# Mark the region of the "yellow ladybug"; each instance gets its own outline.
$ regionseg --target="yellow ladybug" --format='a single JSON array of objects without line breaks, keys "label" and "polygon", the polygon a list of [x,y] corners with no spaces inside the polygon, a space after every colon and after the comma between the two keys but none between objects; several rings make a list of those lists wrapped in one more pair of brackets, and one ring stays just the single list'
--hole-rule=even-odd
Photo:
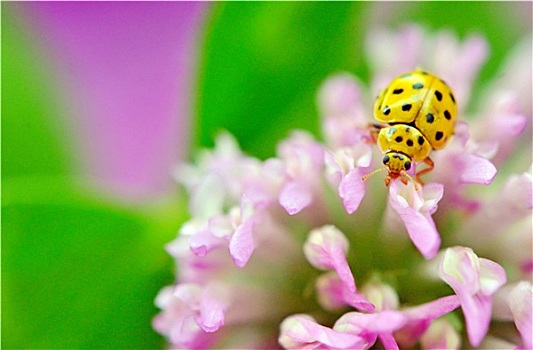
[{"label": "yellow ladybug", "polygon": [[455,98],[451,89],[443,80],[436,76],[421,70],[418,70],[397,76],[379,95],[374,106],[374,116],[376,120],[388,125],[374,124],[370,125],[372,138],[377,143],[384,154],[383,161],[384,167],[377,170],[363,177],[363,181],[376,172],[384,170],[388,170],[385,180],[386,186],[390,184],[391,179],[400,178],[403,183],[407,185],[407,178],[413,179],[407,174],[413,163],[424,162],[429,167],[415,174],[418,182],[422,183],[419,176],[433,170],[434,164],[429,155],[432,149],[438,150],[444,148],[450,140],[454,132],[455,120],[457,116],[457,106]]}]

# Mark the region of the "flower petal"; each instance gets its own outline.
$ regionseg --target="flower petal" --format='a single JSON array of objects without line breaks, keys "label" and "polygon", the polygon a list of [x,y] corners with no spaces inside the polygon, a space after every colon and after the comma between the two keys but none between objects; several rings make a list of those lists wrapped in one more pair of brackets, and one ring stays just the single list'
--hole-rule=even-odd
[{"label": "flower petal", "polygon": [[225,288],[221,285],[215,284],[211,284],[205,288],[202,294],[199,307],[200,309],[200,313],[196,320],[199,326],[206,332],[216,332],[224,323],[225,313],[229,305],[228,300],[228,293],[227,288]]},{"label": "flower petal", "polygon": [[319,324],[310,316],[301,314],[297,314],[287,318],[281,323],[280,330],[279,343],[286,349],[305,349],[318,348],[320,344],[330,348],[343,349],[349,349],[360,348],[363,343],[363,339],[357,335],[337,331]]},{"label": "flower petal", "polygon": [[403,310],[404,314],[408,316],[411,320],[422,319],[427,319],[432,320],[440,317],[456,309],[460,304],[459,298],[455,295],[451,295],[417,306],[408,308]]},{"label": "flower petal", "polygon": [[307,259],[312,265],[319,269],[326,270],[332,269],[336,271],[340,279],[346,286],[350,292],[355,293],[356,289],[354,279],[346,259],[346,255],[349,244],[345,236],[334,226],[329,225],[318,229],[312,230],[307,240],[304,245],[304,252]]},{"label": "flower petal", "polygon": [[486,295],[492,295],[506,283],[506,274],[504,269],[498,264],[490,260],[486,259],[480,258],[480,282],[481,292]]},{"label": "flower petal", "polygon": [[[503,269],[495,267],[496,263],[488,263],[485,259],[482,263],[480,260],[470,248],[460,247],[453,247],[446,250],[442,260],[439,274],[443,280],[451,286],[459,298],[466,322],[467,330],[470,343],[474,346],[479,346],[487,333],[491,318],[492,304],[492,299],[491,295],[501,286],[502,274],[504,275]],[[484,291],[491,292],[491,294],[484,294]],[[484,270],[483,274],[480,270]]]},{"label": "flower petal", "polygon": [[356,211],[360,204],[365,194],[366,184],[361,179],[367,172],[366,168],[357,167],[349,172],[346,176],[343,177],[339,186],[339,194],[343,201],[345,207],[348,213],[351,214]]},{"label": "flower petal", "polygon": [[461,157],[457,157],[456,160],[459,164],[459,171],[458,175],[460,183],[473,183],[487,185],[491,184],[497,172],[495,166],[488,160],[479,156],[467,153],[463,153]]},{"label": "flower petal", "polygon": [[456,309],[460,305],[459,298],[455,295],[451,295],[421,305],[408,308],[402,310],[403,314],[407,316],[409,320],[405,326],[395,334],[396,338],[402,345],[402,347],[412,347],[431,325],[432,321]]},{"label": "flower petal", "polygon": [[350,115],[357,111],[361,103],[361,89],[359,83],[354,76],[348,73],[342,73],[329,77],[323,84],[318,93],[318,106],[322,115]]},{"label": "flower petal", "polygon": [[[429,214],[423,215],[416,206],[422,207],[419,203],[424,200],[414,189],[412,184],[405,186],[400,181],[392,181],[390,188],[389,203],[394,210],[399,215],[405,226],[413,243],[426,259],[432,259],[436,254],[441,244],[440,236],[436,228],[433,220]],[[399,186],[408,187],[409,193],[405,194],[401,192],[405,190]],[[415,202],[410,199],[406,195],[416,198]]]},{"label": "flower petal", "polygon": [[341,309],[349,305],[360,310],[368,312],[372,312],[376,309],[373,304],[367,300],[363,294],[355,292],[355,293],[349,291],[344,283],[340,279],[336,272],[332,271],[322,275],[317,279],[316,286],[318,300],[322,307],[328,310],[332,310],[333,311]]},{"label": "flower petal", "polygon": [[296,178],[296,179],[285,184],[281,191],[280,195],[279,200],[280,205],[291,215],[296,214],[306,207],[310,205],[313,199],[312,193],[306,185],[303,179]]},{"label": "flower petal", "polygon": [[516,326],[521,336],[523,343],[523,349],[533,349],[533,317],[532,312],[533,308],[532,304],[533,298],[533,292],[531,282],[521,281],[510,293],[508,299],[509,306],[513,315]]},{"label": "flower petal", "polygon": [[230,253],[235,264],[239,267],[244,267],[247,263],[251,256],[255,248],[255,243],[253,235],[253,231],[254,221],[252,216],[246,220],[237,228],[235,232],[232,236],[230,240],[229,247]]},{"label": "flower petal", "polygon": [[379,339],[385,349],[390,350],[395,350],[399,349],[398,345],[396,341],[391,333],[383,333],[378,336]]},{"label": "flower petal", "polygon": [[392,310],[386,310],[376,313],[367,314],[356,312],[350,312],[343,315],[334,325],[333,329],[337,330],[348,331],[352,329],[362,330],[368,333],[381,334],[390,333],[399,329],[408,321],[408,317],[398,311]]}]

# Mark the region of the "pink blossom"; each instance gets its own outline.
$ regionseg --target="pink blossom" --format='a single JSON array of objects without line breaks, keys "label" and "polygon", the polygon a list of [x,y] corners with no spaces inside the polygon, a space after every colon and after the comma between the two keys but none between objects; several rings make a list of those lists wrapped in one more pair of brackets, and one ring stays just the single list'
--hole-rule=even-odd
[{"label": "pink blossom", "polygon": [[348,241],[345,237],[339,230],[332,226],[327,226],[311,231],[304,246],[304,252],[307,259],[312,265],[321,270],[335,270],[341,280],[346,286],[350,292],[355,292],[356,288],[352,273],[346,259],[346,255],[348,248]]},{"label": "pink blossom", "polygon": [[529,349],[533,347],[533,319],[532,310],[533,294],[531,282],[521,281],[523,282],[518,283],[509,294],[508,299],[508,303],[516,326],[521,336],[524,349]]},{"label": "pink blossom", "polygon": [[280,327],[280,333],[279,342],[285,349],[345,349],[362,348],[364,343],[364,339],[358,335],[335,331],[319,324],[311,317],[307,315],[293,315],[283,321]]},{"label": "pink blossom", "polygon": [[286,163],[286,179],[279,196],[279,202],[289,214],[294,215],[310,205],[312,203],[314,196],[319,195],[314,188],[319,188],[318,184],[321,172],[324,160],[324,154],[323,147],[318,143],[312,140],[310,136],[302,132],[295,133],[286,141],[280,144],[278,148],[278,153],[280,157]]},{"label": "pink blossom", "polygon": [[356,211],[360,204],[366,192],[366,184],[360,179],[370,171],[372,151],[369,145],[361,143],[349,148],[341,148],[336,150],[335,153],[327,152],[325,156],[326,171],[330,182],[335,186],[338,186],[338,192],[348,213],[352,213]]},{"label": "pink blossom", "polygon": [[330,275],[326,275],[317,281],[317,286],[322,297],[321,299],[326,299],[326,304],[338,305],[342,302],[365,311],[374,311],[374,306],[361,295],[357,291],[354,278],[346,259],[346,255],[348,250],[348,241],[344,235],[337,229],[333,226],[325,226],[311,231],[303,247],[306,258],[313,266],[321,270],[333,270],[336,272],[338,279]]},{"label": "pink blossom", "polygon": [[437,204],[442,196],[443,188],[441,184],[428,184],[421,189],[415,190],[413,183],[410,183],[406,186],[395,180],[390,187],[389,204],[393,210],[397,213],[405,225],[410,237],[414,244],[419,250],[425,258],[430,259],[435,256],[440,246],[440,237],[434,222],[431,216],[437,209]]},{"label": "pink blossom", "polygon": [[529,349],[533,347],[533,317],[532,312],[533,308],[532,304],[533,300],[533,288],[530,281],[523,281],[508,285],[499,290],[495,297],[493,314],[494,318],[503,321],[513,321],[520,336],[522,341],[522,348]]},{"label": "pink blossom", "polygon": [[323,274],[317,279],[316,284],[317,300],[324,309],[331,310],[342,310],[348,305],[360,310],[363,311],[371,312],[375,310],[375,306],[371,302],[366,299],[364,294],[351,291],[347,285],[340,279],[338,274],[334,270]]},{"label": "pink blossom", "polygon": [[201,330],[211,333],[217,330],[224,322],[224,312],[227,307],[222,287],[211,285],[204,289],[197,285],[193,284],[181,284],[172,290],[170,287],[162,290],[156,300],[156,305],[167,310],[154,319],[154,328],[158,331],[164,333],[169,333],[172,343],[179,343],[192,348],[197,348],[208,345],[210,337],[203,337]]},{"label": "pink blossom", "polygon": [[453,247],[446,250],[443,257],[440,268],[440,277],[451,286],[459,298],[465,317],[468,334],[470,342],[473,346],[479,346],[488,330],[491,317],[492,301],[492,296],[506,281],[506,275],[504,269],[498,264],[486,259],[478,258],[470,248],[460,247]]},{"label": "pink blossom", "polygon": [[362,139],[368,139],[368,133],[366,129],[369,112],[365,107],[361,84],[357,78],[347,73],[340,73],[327,79],[320,88],[318,93],[317,104],[320,112],[324,119],[322,125],[323,131],[328,147],[335,148],[349,147],[357,144]]},{"label": "pink blossom", "polygon": [[[372,106],[367,103],[365,88],[351,75],[342,73],[329,78],[319,90],[318,101],[325,143],[304,132],[295,132],[279,144],[276,157],[263,161],[245,155],[230,136],[221,134],[214,151],[202,153],[193,165],[179,167],[177,177],[190,197],[191,218],[181,227],[179,236],[166,247],[177,263],[177,287],[195,285],[197,298],[188,306],[181,300],[161,305],[162,311],[154,323],[155,328],[177,346],[232,347],[274,347],[272,340],[286,348],[323,349],[368,349],[378,342],[385,348],[459,348],[462,329],[466,328],[471,345],[505,344],[488,330],[492,316],[516,329],[516,340],[532,335],[527,311],[530,288],[515,289],[530,263],[531,175],[507,167],[517,143],[505,140],[504,133],[517,135],[524,131],[522,113],[505,102],[496,110],[510,116],[506,130],[486,132],[478,130],[490,113],[473,115],[469,124],[459,121],[452,141],[446,148],[430,153],[436,167],[423,177],[425,184],[392,180],[388,189],[378,180],[362,181],[362,177],[373,170],[373,158],[380,153],[372,142],[368,126],[372,121]],[[383,68],[374,78],[374,85],[420,62],[460,90],[461,106],[466,106],[471,85],[488,50],[481,37],[471,36],[462,43],[450,32],[428,34],[418,26],[396,34],[385,30],[374,44],[378,50],[388,43],[402,43],[413,50],[395,64]],[[465,327],[450,313],[460,306],[463,310]],[[447,68],[441,59],[448,52],[458,57]],[[194,339],[176,337],[185,325]],[[439,55],[421,53],[428,41]],[[253,343],[236,341],[238,336],[262,340]],[[212,285],[223,286],[224,293],[209,293]],[[422,254],[413,254],[405,249],[414,245]],[[471,248],[492,260],[478,258]],[[500,290],[509,275],[511,285]],[[519,96],[508,90],[512,102]],[[511,290],[515,293],[511,304],[509,297]],[[378,61],[372,63],[375,67],[385,63]],[[524,338],[520,346],[530,344]],[[450,295],[448,284],[455,293]]]}]

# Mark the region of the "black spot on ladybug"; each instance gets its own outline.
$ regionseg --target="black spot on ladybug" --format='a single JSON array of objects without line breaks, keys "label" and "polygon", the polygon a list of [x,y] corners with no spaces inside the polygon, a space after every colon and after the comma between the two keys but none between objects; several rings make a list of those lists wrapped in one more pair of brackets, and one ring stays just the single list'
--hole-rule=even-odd
[{"label": "black spot on ladybug", "polygon": [[451,120],[451,115],[449,111],[447,110],[445,110],[444,115],[447,120]]},{"label": "black spot on ladybug", "polygon": [[450,91],[450,95],[449,93],[451,99],[454,104],[456,103],[454,96]]},{"label": "black spot on ladybug", "polygon": [[419,72],[424,75],[428,75],[428,73],[424,71]]},{"label": "black spot on ladybug", "polygon": [[442,93],[437,90],[435,91],[435,95],[438,101],[442,101]]},{"label": "black spot on ladybug", "polygon": [[432,123],[434,122],[434,115],[432,113],[428,113],[426,116],[426,121],[431,124]]},{"label": "black spot on ladybug", "polygon": [[416,83],[412,85],[413,89],[422,89],[424,87],[422,83]]},{"label": "black spot on ladybug", "polygon": [[435,139],[438,141],[441,140],[444,135],[443,132],[439,131],[437,131],[435,135]]},{"label": "black spot on ladybug", "polygon": [[386,165],[390,160],[390,159],[389,155],[385,155],[382,161],[384,165],[385,164]]},{"label": "black spot on ladybug", "polygon": [[414,144],[414,142],[410,139],[409,138],[406,142],[407,146],[412,147]]},{"label": "black spot on ladybug", "polygon": [[397,136],[395,139],[395,140],[397,143],[401,143],[403,140],[404,139],[400,136]]},{"label": "black spot on ladybug", "polygon": [[386,106],[383,111],[383,112],[385,115],[389,115],[390,113],[390,108],[387,106]]},{"label": "black spot on ladybug", "polygon": [[405,131],[408,133],[410,132],[410,128],[408,126]]},{"label": "black spot on ladybug", "polygon": [[401,94],[404,90],[400,88],[401,89],[397,89],[393,90],[393,94]]},{"label": "black spot on ladybug", "polygon": [[419,136],[417,140],[417,141],[419,145],[423,145],[425,141],[424,138],[425,137]]},{"label": "black spot on ladybug", "polygon": [[404,104],[402,107],[402,111],[409,111],[411,108],[411,104]]},{"label": "black spot on ladybug", "polygon": [[405,169],[405,170],[409,170],[411,167],[411,163],[410,161],[406,161],[404,165]]}]

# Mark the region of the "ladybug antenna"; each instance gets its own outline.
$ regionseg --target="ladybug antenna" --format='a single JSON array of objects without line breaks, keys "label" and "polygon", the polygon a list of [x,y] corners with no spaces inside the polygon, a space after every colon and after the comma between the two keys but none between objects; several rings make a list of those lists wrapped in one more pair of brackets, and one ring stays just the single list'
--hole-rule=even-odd
[{"label": "ladybug antenna", "polygon": [[362,177],[362,181],[366,181],[369,177],[379,172],[386,170],[388,170],[388,167],[386,166],[379,168],[367,174]]}]

